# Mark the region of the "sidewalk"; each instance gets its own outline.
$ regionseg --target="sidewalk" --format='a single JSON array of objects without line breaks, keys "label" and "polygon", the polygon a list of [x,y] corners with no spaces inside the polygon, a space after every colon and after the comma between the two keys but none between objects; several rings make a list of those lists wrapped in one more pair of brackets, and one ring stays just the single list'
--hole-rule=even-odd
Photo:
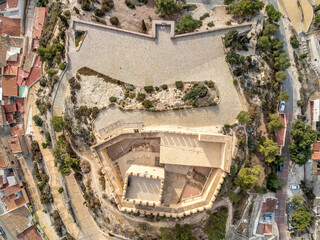
[{"label": "sidewalk", "polygon": [[[50,149],[43,149],[41,136],[38,127],[32,122],[33,127],[34,131],[34,135],[39,144],[41,152],[43,156],[43,159],[48,170],[48,174],[50,177],[49,183],[51,188],[51,192],[54,200],[54,204],[59,213],[62,220],[68,231],[73,237],[77,239],[80,233],[80,231],[78,227],[72,218],[69,214],[67,210],[61,194],[58,191],[59,187],[61,186],[60,181],[58,170],[54,165],[54,158]],[[33,98],[32,105],[32,112],[34,116],[37,113],[36,98]],[[37,83],[33,90],[36,92],[39,86],[39,83]]]}]

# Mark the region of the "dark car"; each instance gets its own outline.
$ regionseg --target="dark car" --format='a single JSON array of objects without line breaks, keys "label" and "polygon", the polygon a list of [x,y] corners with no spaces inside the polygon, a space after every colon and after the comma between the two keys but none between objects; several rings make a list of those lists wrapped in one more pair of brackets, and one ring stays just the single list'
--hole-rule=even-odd
[{"label": "dark car", "polygon": [[0,236],[6,235],[5,234],[5,233],[2,228],[1,226],[0,229]]},{"label": "dark car", "polygon": [[278,171],[283,172],[283,165],[278,165]]}]

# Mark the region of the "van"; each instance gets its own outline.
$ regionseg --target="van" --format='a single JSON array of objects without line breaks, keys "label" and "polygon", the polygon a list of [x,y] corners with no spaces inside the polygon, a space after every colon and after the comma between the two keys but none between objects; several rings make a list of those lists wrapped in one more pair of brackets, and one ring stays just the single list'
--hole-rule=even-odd
[{"label": "van", "polygon": [[285,108],[285,102],[283,101],[281,101],[279,105],[279,112],[284,112]]}]

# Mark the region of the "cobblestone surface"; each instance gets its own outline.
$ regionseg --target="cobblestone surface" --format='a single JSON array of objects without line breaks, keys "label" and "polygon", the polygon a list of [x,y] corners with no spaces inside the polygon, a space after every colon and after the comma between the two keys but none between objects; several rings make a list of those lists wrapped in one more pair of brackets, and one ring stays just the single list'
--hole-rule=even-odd
[{"label": "cobblestone surface", "polygon": [[189,127],[197,127],[219,125],[234,122],[237,115],[242,108],[237,92],[232,82],[232,77],[224,58],[223,45],[221,37],[229,30],[223,30],[176,38],[169,38],[170,27],[158,26],[156,39],[130,34],[93,25],[75,22],[75,29],[89,31],[80,49],[77,53],[74,48],[73,36],[70,37],[69,50],[70,66],[58,90],[55,107],[63,110],[65,93],[69,78],[80,68],[85,66],[112,77],[135,85],[144,86],[148,85],[159,86],[163,84],[171,84],[177,81],[198,81],[211,80],[216,83],[220,92],[221,101],[219,105],[214,107],[161,113],[141,112],[124,112],[117,109],[110,109],[102,112],[96,122],[96,127],[101,129],[100,124],[110,123],[122,119],[129,120],[135,122],[143,120],[148,125],[156,125],[160,124],[177,125]]}]

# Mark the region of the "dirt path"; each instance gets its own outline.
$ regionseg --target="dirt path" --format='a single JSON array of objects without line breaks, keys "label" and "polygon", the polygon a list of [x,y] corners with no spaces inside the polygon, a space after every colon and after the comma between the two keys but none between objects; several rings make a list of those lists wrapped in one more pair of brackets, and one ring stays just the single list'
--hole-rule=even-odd
[{"label": "dirt path", "polygon": [[[66,227],[68,231],[74,238],[78,238],[80,233],[79,229],[69,214],[67,210],[64,202],[60,193],[58,193],[58,189],[61,185],[58,170],[54,163],[54,158],[50,149],[44,149],[42,146],[42,140],[39,128],[32,122],[33,126],[35,139],[38,141],[42,155],[43,155],[43,159],[49,172],[47,173],[50,177],[49,183],[51,188],[51,192],[53,197],[55,206],[59,213],[63,222]],[[32,110],[33,114],[37,114],[36,98],[33,98],[32,105]],[[38,88],[39,84],[38,82],[34,89],[35,92]]]}]

